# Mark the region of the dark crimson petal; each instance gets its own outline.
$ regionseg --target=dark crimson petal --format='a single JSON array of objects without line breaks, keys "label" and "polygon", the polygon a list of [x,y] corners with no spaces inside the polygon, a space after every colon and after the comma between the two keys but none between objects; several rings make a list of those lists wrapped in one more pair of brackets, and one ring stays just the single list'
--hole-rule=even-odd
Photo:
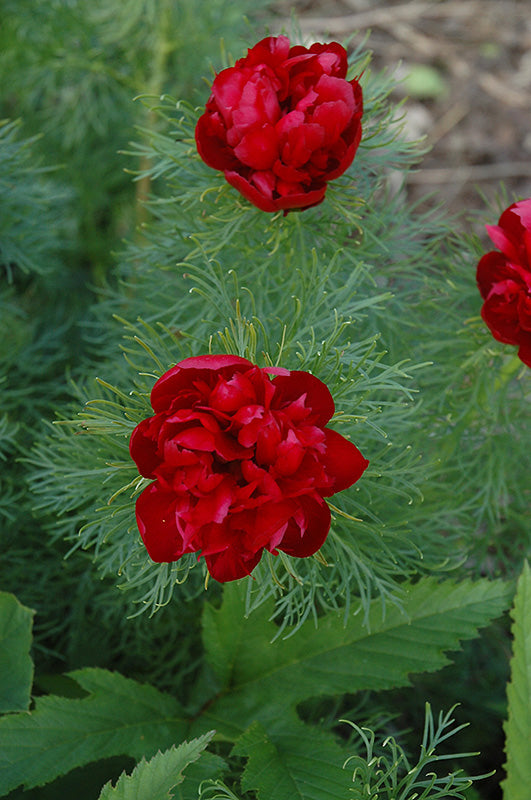
[{"label": "dark crimson petal", "polygon": [[151,425],[153,418],[147,418],[139,423],[133,431],[130,439],[129,446],[130,455],[135,462],[141,475],[148,478],[154,478],[154,470],[161,464],[161,459],[157,452],[158,444],[158,440],[149,435],[147,430]]},{"label": "dark crimson petal", "polygon": [[[312,117],[313,122],[320,127],[324,133],[324,146],[333,145],[339,138],[350,122],[352,115],[346,104],[339,100],[337,101],[326,102],[319,105]],[[323,144],[322,138],[320,144]]]},{"label": "dark crimson petal", "polygon": [[266,124],[259,128],[252,130],[245,134],[239,143],[234,149],[235,155],[242,163],[251,168],[260,171],[270,170],[278,157],[278,137],[275,129],[271,124]]},{"label": "dark crimson petal", "polygon": [[[257,187],[253,185],[244,177],[235,171],[228,170],[224,172],[227,182],[235,188],[248,200],[259,209],[266,212],[274,212],[280,210],[275,201]],[[263,182],[263,177],[262,179],[261,187]],[[274,177],[272,176],[274,182]]]},{"label": "dark crimson petal", "polygon": [[198,152],[202,160],[211,168],[222,171],[234,168],[238,162],[231,147],[229,147],[225,140],[225,130],[220,131],[216,121],[209,112],[205,112],[199,119],[195,131],[195,139]]},{"label": "dark crimson petal", "polygon": [[177,364],[173,369],[177,367],[181,369],[209,369],[215,371],[229,367],[236,366],[251,368],[255,366],[252,362],[242,357],[231,354],[206,354],[204,355],[188,357]]},{"label": "dark crimson petal", "polygon": [[511,239],[503,228],[499,226],[485,225],[486,229],[490,239],[499,250],[508,258],[512,260],[518,260],[518,247]]},{"label": "dark crimson petal", "polygon": [[359,479],[367,467],[369,463],[362,455],[353,443],[334,430],[326,428],[326,451],[322,460],[327,474],[333,481],[330,493],[322,493],[328,496],[347,488]]},{"label": "dark crimson petal", "polygon": [[315,43],[310,47],[310,52],[318,55],[318,60],[325,73],[340,78],[345,78],[348,70],[348,62],[347,53],[344,47],[340,44],[336,42],[330,42],[325,44]]},{"label": "dark crimson petal", "polygon": [[261,368],[264,373],[278,375],[289,375],[290,371],[289,369],[277,366],[269,366]]},{"label": "dark crimson petal", "polygon": [[[212,491],[198,498],[195,504],[192,512],[188,514],[189,520],[197,530],[201,529],[205,526],[209,527],[214,523],[213,528],[222,524],[226,519],[229,512],[233,494],[233,487],[232,482],[229,477],[223,481]],[[205,547],[205,543],[201,546]]]},{"label": "dark crimson petal", "polygon": [[272,551],[277,547],[278,543],[282,540],[290,519],[297,511],[299,504],[297,499],[281,499],[277,502],[267,502],[254,513],[252,523],[245,524],[245,533],[241,539],[247,552],[253,552],[264,547]]},{"label": "dark crimson petal", "polygon": [[138,498],[136,502],[136,517],[139,530],[146,548],[151,559],[156,562],[171,562],[176,561],[184,554],[183,541],[176,524],[177,504],[177,496],[172,492],[166,492],[159,487],[158,483],[154,482],[147,487]]},{"label": "dark crimson petal", "polygon": [[354,113],[357,111],[354,91],[354,87],[348,82],[339,78],[323,75],[319,80],[315,87],[320,104],[324,104],[341,102],[346,107],[346,112],[342,110],[341,113]]},{"label": "dark crimson petal", "polygon": [[[282,148],[281,155],[281,160],[284,165],[296,168],[302,168],[309,160],[313,152],[323,146],[325,140],[326,130],[319,124],[315,124],[309,122],[289,129],[285,143]],[[299,174],[304,178],[304,172],[295,173],[294,180],[300,180]],[[279,175],[278,168],[274,171]],[[284,179],[287,176],[281,175]],[[292,180],[288,175],[287,179]]]},{"label": "dark crimson petal", "polygon": [[283,405],[290,403],[299,399],[302,395],[306,395],[305,406],[311,409],[313,423],[320,426],[325,426],[335,412],[335,405],[328,387],[320,380],[310,373],[302,371],[291,371],[289,377],[277,376],[272,381],[276,390],[273,402],[273,406],[277,409]]},{"label": "dark crimson petal", "polygon": [[255,388],[248,376],[240,371],[238,371],[229,379],[222,377],[217,381],[216,385],[210,394],[209,403],[211,407],[224,413],[229,414],[235,412],[243,406],[250,404],[256,401],[256,397]]},{"label": "dark crimson petal", "polygon": [[209,573],[214,579],[222,583],[242,578],[250,574],[260,560],[262,554],[261,550],[250,556],[246,556],[242,554],[235,549],[228,549],[222,552],[205,556],[205,559]]},{"label": "dark crimson petal", "polygon": [[281,195],[276,202],[278,209],[286,211],[291,210],[302,210],[319,205],[324,199],[326,191],[326,183],[320,187],[307,191],[280,191]]},{"label": "dark crimson petal", "polygon": [[247,82],[252,74],[249,70],[241,70],[235,67],[222,70],[216,77],[212,85],[212,97],[214,100],[216,110],[222,115],[227,128],[232,124],[233,111],[238,107]]},{"label": "dark crimson petal", "polygon": [[290,50],[290,43],[288,37],[281,35],[277,37],[266,37],[260,41],[249,50],[247,56],[242,61],[247,66],[257,65],[263,63],[273,66],[277,66],[283,64],[288,57]]},{"label": "dark crimson petal", "polygon": [[485,299],[489,296],[493,285],[501,280],[509,278],[512,273],[512,269],[508,266],[506,257],[495,251],[491,251],[483,256],[477,264],[476,279],[481,296]]},{"label": "dark crimson petal", "polygon": [[496,340],[508,344],[519,344],[520,340],[520,328],[515,308],[494,294],[486,300],[481,310],[481,315]]},{"label": "dark crimson petal", "polygon": [[234,355],[222,354],[213,355],[212,354],[186,358],[177,364],[162,376],[155,384],[151,393],[151,405],[156,412],[166,411],[171,406],[171,402],[181,389],[190,387],[194,380],[187,370],[200,370],[213,375],[221,370],[229,370],[233,367],[246,368],[252,368],[254,365],[246,359]]},{"label": "dark crimson petal", "polygon": [[531,367],[531,335],[528,335],[524,341],[521,344],[518,351],[518,355],[521,361],[527,366]]},{"label": "dark crimson petal", "polygon": [[293,517],[290,522],[281,542],[277,545],[277,549],[293,556],[302,558],[311,556],[320,549],[326,539],[330,528],[331,518],[330,510],[326,502],[316,494],[299,497],[300,509],[299,519]]},{"label": "dark crimson petal", "polygon": [[348,130],[343,133],[340,143],[347,141],[348,143],[342,154],[338,158],[338,162],[335,168],[330,167],[326,173],[327,180],[332,180],[340,176],[346,171],[353,161],[358,148],[362,133],[361,125],[358,119],[355,117]]},{"label": "dark crimson petal", "polygon": [[526,229],[531,230],[531,198],[526,199],[515,203],[511,208],[512,212],[520,219],[521,223]]},{"label": "dark crimson petal", "polygon": [[272,201],[276,186],[276,179],[274,175],[271,171],[255,171],[252,175],[252,185],[258,190],[259,194],[268,200]]},{"label": "dark crimson petal", "polygon": [[527,293],[521,290],[518,300],[518,317],[519,323],[523,331],[531,332],[531,292]]},{"label": "dark crimson petal", "polygon": [[177,445],[190,450],[211,451],[215,449],[215,437],[211,432],[201,427],[190,427],[182,431],[175,435],[174,440]]},{"label": "dark crimson petal", "polygon": [[280,117],[281,111],[276,93],[270,77],[267,73],[255,73],[245,84],[238,106],[233,113],[233,126],[240,138],[254,130],[259,129],[267,125],[270,132],[270,126],[275,124]]}]

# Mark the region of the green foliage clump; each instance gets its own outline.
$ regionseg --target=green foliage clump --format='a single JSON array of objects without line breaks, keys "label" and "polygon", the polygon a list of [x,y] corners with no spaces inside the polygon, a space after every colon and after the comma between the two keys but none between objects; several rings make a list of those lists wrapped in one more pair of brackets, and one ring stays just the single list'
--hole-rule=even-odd
[{"label": "green foliage clump", "polygon": [[[240,778],[243,791],[258,790],[260,797],[282,799],[295,796],[311,800],[324,800],[347,792],[352,779],[345,767],[345,745],[331,732],[304,724],[297,714],[297,705],[313,697],[337,695],[370,687],[383,689],[408,683],[411,672],[434,671],[447,661],[445,651],[455,649],[460,640],[469,638],[506,606],[509,592],[503,583],[484,581],[462,584],[429,580],[409,585],[403,612],[393,608],[384,623],[375,600],[368,629],[360,617],[351,617],[346,625],[336,611],[325,616],[317,629],[308,621],[285,641],[271,642],[275,626],[269,619],[272,607],[265,605],[249,618],[245,617],[245,588],[238,584],[227,584],[220,609],[207,604],[204,611],[202,671],[190,685],[183,705],[173,696],[106,670],[85,668],[68,674],[83,691],[72,696],[49,695],[38,698],[31,713],[7,715],[0,719],[0,792],[2,796],[22,783],[27,789],[49,782],[80,765],[115,755],[129,755],[137,760],[150,757],[184,739],[209,736],[214,728],[220,752],[213,752],[216,775],[207,776],[214,779],[229,767]],[[454,776],[436,783],[452,787]],[[414,652],[408,646],[413,640],[417,643]],[[381,652],[387,653],[386,663],[381,661]],[[230,752],[223,744],[232,743]]]}]

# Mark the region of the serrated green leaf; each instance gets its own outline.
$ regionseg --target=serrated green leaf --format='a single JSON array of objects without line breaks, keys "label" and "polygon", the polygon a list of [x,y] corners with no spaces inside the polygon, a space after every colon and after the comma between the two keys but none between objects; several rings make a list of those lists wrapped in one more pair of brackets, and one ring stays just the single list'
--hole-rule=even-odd
[{"label": "serrated green leaf", "polygon": [[32,639],[32,621],[34,612],[21,604],[14,595],[0,591],[0,712],[26,711],[29,707],[33,675],[33,663],[29,655]]},{"label": "serrated green leaf", "polygon": [[510,589],[502,582],[478,581],[457,583],[427,578],[405,588],[403,611],[389,606],[383,620],[379,602],[372,605],[367,629],[359,616],[351,616],[345,626],[342,614],[330,614],[320,619],[318,628],[308,623],[287,640],[271,642],[276,628],[268,619],[271,610],[265,606],[253,613],[238,629],[238,637],[231,638],[230,618],[237,619],[236,608],[239,596],[240,619],[243,615],[244,589],[236,585],[226,586],[224,601],[219,611],[207,605],[205,634],[217,630],[216,649],[212,658],[209,639],[205,637],[207,657],[220,678],[220,694],[203,715],[207,725],[232,738],[256,720],[263,723],[270,734],[277,717],[303,700],[321,695],[334,695],[366,689],[384,689],[407,685],[411,674],[437,670],[449,662],[445,652],[458,649],[461,641],[475,637],[477,630],[502,613],[510,601]]},{"label": "serrated green leaf", "polygon": [[260,799],[273,798],[277,800],[335,800],[339,797],[346,797],[352,783],[351,776],[341,767],[345,759],[344,753],[331,736],[316,729],[310,729],[298,721],[283,719],[282,730],[276,730],[274,741],[259,722],[253,723],[238,740],[234,749],[235,754],[247,756],[248,760],[242,779],[242,790],[247,791],[257,791]]},{"label": "serrated green leaf", "polygon": [[513,654],[511,662],[511,680],[507,687],[508,707],[508,718],[504,726],[506,741],[505,751],[507,758],[505,766],[507,777],[502,783],[504,800],[528,800],[531,789],[531,569],[526,561],[518,583],[513,609],[511,613],[513,620],[512,632],[514,637]]},{"label": "serrated green leaf", "polygon": [[34,712],[7,716],[0,720],[0,794],[4,795],[21,783],[26,789],[47,783],[77,767],[99,759],[119,755],[128,755],[137,759],[151,756],[161,748],[165,749],[186,737],[186,726],[179,703],[174,698],[155,689],[106,670],[89,668],[68,673],[89,695],[81,700],[52,696],[37,698]]},{"label": "serrated green leaf", "polygon": [[186,770],[184,781],[175,788],[174,796],[176,800],[197,800],[201,783],[219,778],[227,769],[227,764],[222,758],[207,751],[201,755],[200,761],[191,764]]},{"label": "serrated green leaf", "polygon": [[149,761],[142,759],[130,775],[123,773],[118,780],[114,788],[110,782],[105,785],[98,800],[166,800],[174,796],[172,789],[184,780],[183,771],[190,764],[198,759],[213,737],[215,731],[211,731],[206,734],[189,742],[185,742],[164,752],[159,752]]},{"label": "serrated green leaf", "polygon": [[[202,620],[203,638],[207,646],[206,657],[208,662],[214,671],[222,688],[228,686],[236,658],[238,658],[242,644],[242,638],[249,634],[251,626],[242,612],[242,588],[227,584],[224,591],[222,613],[216,613],[210,604],[205,607]],[[252,617],[259,624],[260,632],[263,628],[263,614],[258,618]],[[268,636],[268,631],[263,632]]]}]

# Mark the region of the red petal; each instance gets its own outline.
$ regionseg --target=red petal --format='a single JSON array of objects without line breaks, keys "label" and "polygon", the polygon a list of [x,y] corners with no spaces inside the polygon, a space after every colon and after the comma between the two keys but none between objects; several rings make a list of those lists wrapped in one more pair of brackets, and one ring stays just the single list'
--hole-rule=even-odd
[{"label": "red petal", "polygon": [[346,50],[342,45],[336,42],[330,42],[325,44],[315,43],[309,48],[310,52],[317,54],[319,63],[325,73],[340,78],[345,78],[348,68],[348,59]]},{"label": "red petal", "polygon": [[227,549],[223,552],[205,556],[205,559],[209,573],[214,579],[220,582],[226,582],[245,577],[251,573],[260,560],[262,554],[262,550],[252,556],[246,557],[234,550]]},{"label": "red petal", "polygon": [[510,304],[499,299],[498,295],[494,294],[486,300],[481,310],[481,315],[496,340],[501,342],[515,345],[520,343],[520,336],[521,330],[518,322],[517,311],[514,304]]},{"label": "red petal", "polygon": [[139,423],[133,431],[129,444],[130,455],[137,465],[140,473],[143,477],[153,478],[155,468],[161,464],[161,458],[157,455],[158,440],[147,434],[147,430],[154,418],[148,418]]},{"label": "red petal", "polygon": [[155,384],[151,393],[151,404],[156,413],[169,409],[171,402],[182,388],[191,386],[194,378],[187,370],[204,370],[217,372],[236,366],[250,368],[255,366],[246,359],[233,355],[224,354],[212,355],[208,354],[185,359],[177,364],[163,375]]},{"label": "red petal", "polygon": [[531,229],[531,198],[516,202],[512,208],[512,213],[518,216],[524,228]]},{"label": "red petal", "polygon": [[340,145],[346,142],[347,146],[340,156],[336,155],[338,162],[337,166],[333,169],[328,169],[325,176],[328,181],[333,180],[343,174],[351,164],[357,151],[358,146],[361,139],[362,132],[361,123],[361,112],[357,115],[355,115],[349,127],[344,131],[342,136],[338,143]]},{"label": "red petal", "polygon": [[166,492],[159,487],[158,483],[154,482],[147,487],[138,498],[136,502],[136,517],[139,530],[149,555],[152,560],[159,563],[176,561],[184,554],[183,541],[176,524],[176,518],[178,498],[174,493]]},{"label": "red petal", "polygon": [[216,77],[212,85],[212,96],[216,110],[222,115],[226,125],[230,127],[232,124],[232,113],[239,105],[244,88],[250,76],[250,71],[240,69],[237,67],[230,67],[221,71]]},{"label": "red petal", "polygon": [[[261,191],[238,173],[234,171],[227,170],[224,174],[227,182],[235,188],[248,200],[255,206],[261,210],[267,212],[274,212],[279,210],[275,201],[265,193],[265,190]],[[261,174],[261,185],[264,184],[263,171]],[[269,192],[270,187],[268,183],[267,188]]]},{"label": "red petal", "polygon": [[520,359],[523,363],[531,368],[531,336],[526,337],[527,340],[521,343],[518,351],[518,355]]},{"label": "red petal", "polygon": [[271,169],[278,156],[278,137],[274,127],[271,125],[264,125],[263,127],[249,131],[234,149],[235,156],[245,165],[256,170],[263,171]]},{"label": "red petal", "polygon": [[306,394],[305,406],[311,409],[314,419],[314,424],[324,427],[334,413],[336,407],[327,385],[310,373],[302,371],[291,371],[289,376],[276,376],[272,382],[276,389],[273,405],[277,409],[282,405],[295,401]]},{"label": "red petal", "polygon": [[326,436],[326,452],[323,458],[326,473],[333,481],[330,495],[349,487],[359,479],[367,467],[369,463],[362,455],[355,445],[334,430],[327,428],[325,432]]},{"label": "red petal", "polygon": [[254,366],[251,362],[244,358],[230,354],[204,354],[206,355],[194,356],[185,359],[178,363],[173,369],[207,369],[216,370],[237,365],[242,366],[250,367]]},{"label": "red petal", "polygon": [[290,555],[303,558],[312,555],[320,549],[326,539],[329,531],[331,519],[330,511],[326,502],[317,495],[305,495],[299,498],[303,521],[299,522],[292,518],[289,523],[287,530],[282,540],[278,545],[278,549]]},{"label": "red petal", "polygon": [[195,132],[195,139],[198,152],[203,161],[211,168],[222,171],[233,168],[238,163],[232,149],[226,142],[226,133],[220,118],[213,116],[207,110],[199,119],[196,125]]},{"label": "red petal", "polygon": [[476,279],[481,296],[485,299],[488,297],[494,284],[507,279],[513,274],[513,270],[508,266],[506,257],[496,251],[491,251],[482,257],[478,263],[476,273]]},{"label": "red petal", "polygon": [[490,239],[499,250],[511,260],[518,260],[518,247],[513,242],[504,229],[498,226],[485,225],[486,229]]}]

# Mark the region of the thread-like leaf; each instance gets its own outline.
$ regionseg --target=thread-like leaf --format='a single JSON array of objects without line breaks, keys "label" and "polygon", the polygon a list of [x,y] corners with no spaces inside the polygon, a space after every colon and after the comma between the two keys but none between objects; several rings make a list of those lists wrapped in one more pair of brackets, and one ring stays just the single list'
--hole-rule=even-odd
[{"label": "thread-like leaf", "polygon": [[4,795],[20,784],[29,788],[49,782],[74,768],[100,759],[118,755],[128,755],[137,759],[151,756],[160,749],[165,749],[186,737],[186,727],[179,704],[173,697],[106,670],[90,668],[71,672],[70,676],[89,694],[86,698],[74,699],[52,696],[37,698],[34,712],[7,716],[0,719],[0,795]]},{"label": "thread-like leaf", "polygon": [[29,654],[32,638],[32,621],[34,612],[19,603],[15,596],[1,591],[0,596],[0,711],[4,712],[21,711],[26,711],[29,707],[33,675],[33,663]]},{"label": "thread-like leaf", "polygon": [[528,800],[531,789],[531,569],[526,561],[518,583],[512,614],[513,621],[512,632],[514,637],[513,656],[511,663],[511,680],[507,687],[508,707],[508,718],[504,726],[506,737],[506,754],[507,758],[505,766],[507,777],[502,783],[504,800]]},{"label": "thread-like leaf", "polygon": [[123,773],[118,780],[114,788],[110,782],[105,785],[98,800],[159,800],[168,800],[174,796],[172,789],[182,782],[184,778],[183,771],[190,764],[198,759],[213,737],[215,731],[211,731],[206,734],[189,742],[185,741],[177,747],[173,747],[163,753],[159,752],[149,761],[142,759],[130,775]]}]

